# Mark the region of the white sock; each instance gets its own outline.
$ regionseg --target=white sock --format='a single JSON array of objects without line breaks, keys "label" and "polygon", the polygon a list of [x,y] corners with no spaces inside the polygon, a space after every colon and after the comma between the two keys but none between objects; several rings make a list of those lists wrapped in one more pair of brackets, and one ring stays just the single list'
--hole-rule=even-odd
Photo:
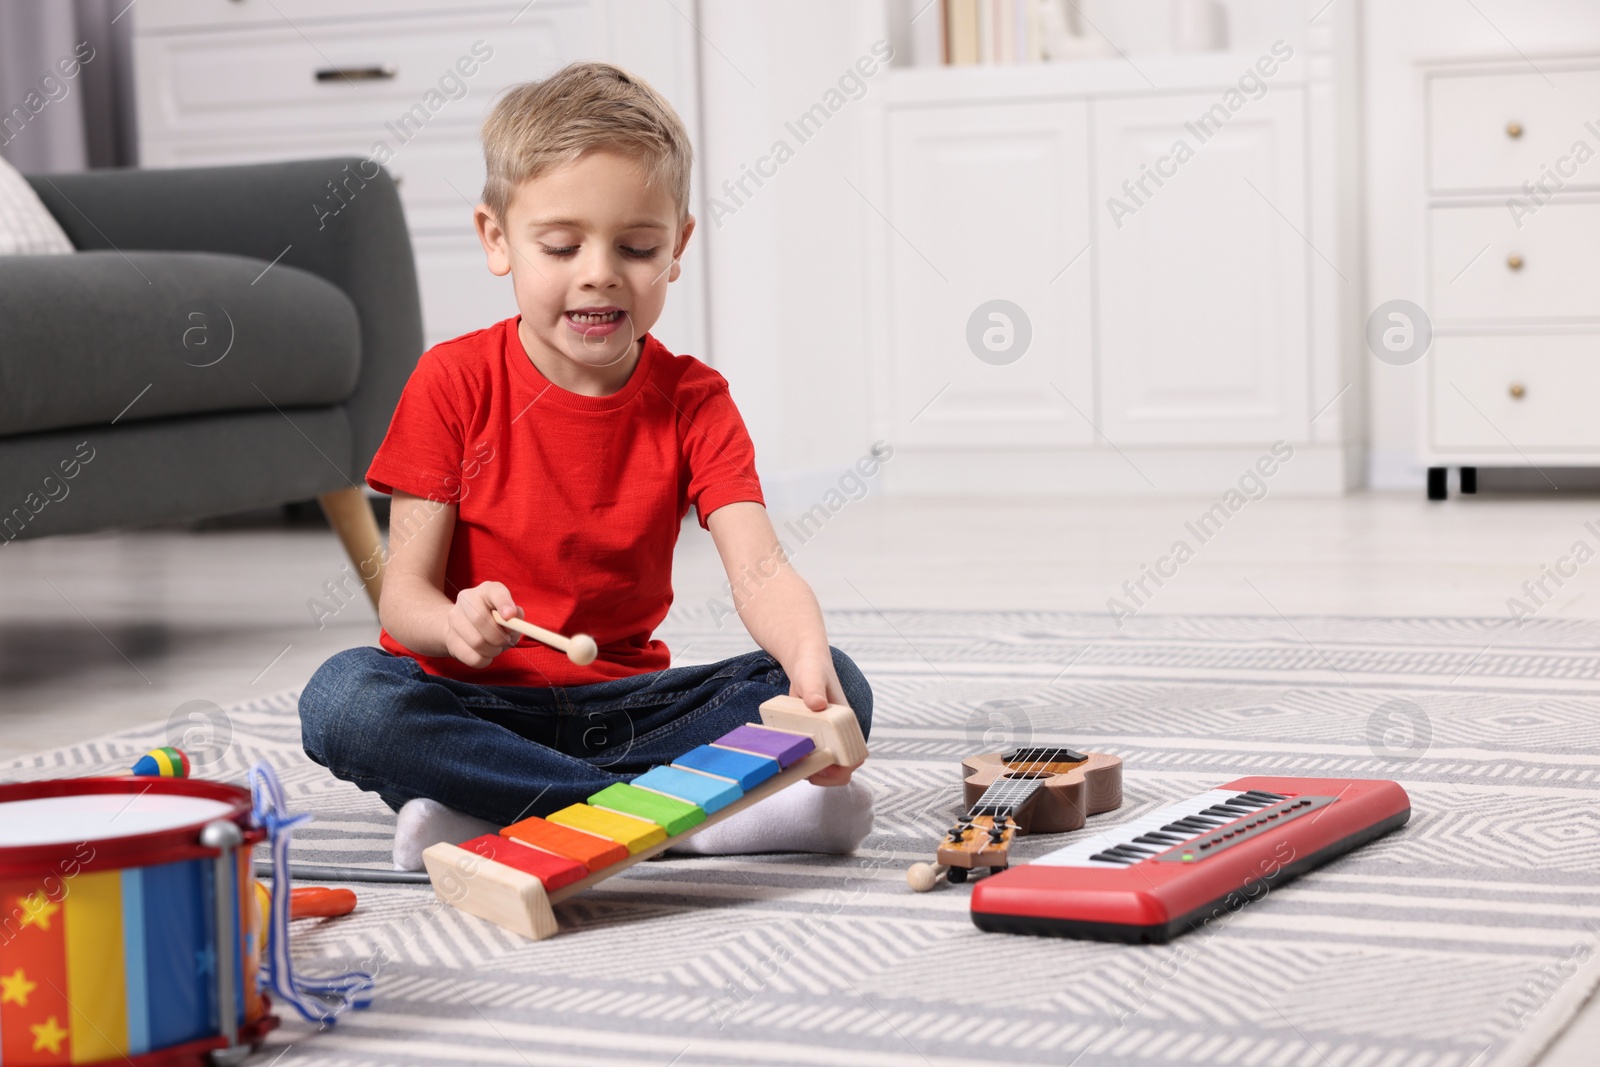
[{"label": "white sock", "polygon": [[494,824],[458,812],[428,798],[418,798],[405,803],[398,814],[393,850],[393,863],[396,870],[419,870],[423,868],[422,852],[430,846],[440,842],[456,844],[499,830]]},{"label": "white sock", "polygon": [[695,834],[668,851],[675,855],[727,855],[753,853],[796,852],[846,854],[854,851],[872,830],[874,818],[873,793],[857,778],[843,786],[819,787],[803,780]]}]

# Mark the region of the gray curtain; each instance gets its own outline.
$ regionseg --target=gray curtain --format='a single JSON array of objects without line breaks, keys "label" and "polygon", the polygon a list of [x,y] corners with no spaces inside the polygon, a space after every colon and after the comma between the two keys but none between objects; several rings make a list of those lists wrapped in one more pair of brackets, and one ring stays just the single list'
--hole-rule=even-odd
[{"label": "gray curtain", "polygon": [[0,0],[0,155],[25,173],[67,172],[96,167],[132,165],[136,160],[130,48],[131,4],[125,0]]}]

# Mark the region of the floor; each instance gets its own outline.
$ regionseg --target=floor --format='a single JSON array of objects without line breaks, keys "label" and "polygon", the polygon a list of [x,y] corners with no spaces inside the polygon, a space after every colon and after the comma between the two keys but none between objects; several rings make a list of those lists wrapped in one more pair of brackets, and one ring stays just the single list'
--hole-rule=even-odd
[{"label": "floor", "polygon": [[[1189,527],[1211,500],[988,501],[972,504],[872,498],[851,502],[804,538],[779,522],[793,560],[827,608],[1008,608],[1171,613],[1509,616],[1513,608],[1547,618],[1600,618],[1600,494],[1502,492],[1430,504],[1416,494],[1365,493],[1334,500],[1271,496],[1250,503],[1202,542]],[[193,700],[223,704],[300,684],[333,652],[377,639],[376,616],[354,582],[336,539],[301,508],[288,517],[277,509],[208,523],[0,544],[0,760],[170,715],[184,720]],[[685,526],[674,574],[680,604],[723,599],[723,576],[710,540],[692,521]],[[1594,1001],[1542,1063],[1545,1067],[1587,1065],[1600,1038],[1600,1007]],[[1171,555],[1178,540],[1188,543],[1181,562]],[[1167,574],[1158,583],[1143,570],[1148,565]]]}]

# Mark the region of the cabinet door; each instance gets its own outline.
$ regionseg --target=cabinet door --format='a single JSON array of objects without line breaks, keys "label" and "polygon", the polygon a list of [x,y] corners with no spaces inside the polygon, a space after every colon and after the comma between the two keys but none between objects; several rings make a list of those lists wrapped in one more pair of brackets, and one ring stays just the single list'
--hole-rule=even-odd
[{"label": "cabinet door", "polygon": [[1257,444],[1277,439],[1302,440],[1309,428],[1307,291],[1310,257],[1335,252],[1332,236],[1312,234],[1307,219],[1301,90],[1282,88],[1229,112],[1220,92],[1097,101],[1095,107],[1097,253],[1099,258],[1099,361],[1105,434],[1116,444]]},{"label": "cabinet door", "polygon": [[898,443],[937,445],[1089,444],[1094,441],[1091,364],[1090,277],[1086,104],[1080,103],[1006,104],[894,110],[888,115],[888,308],[889,379],[884,411]]}]

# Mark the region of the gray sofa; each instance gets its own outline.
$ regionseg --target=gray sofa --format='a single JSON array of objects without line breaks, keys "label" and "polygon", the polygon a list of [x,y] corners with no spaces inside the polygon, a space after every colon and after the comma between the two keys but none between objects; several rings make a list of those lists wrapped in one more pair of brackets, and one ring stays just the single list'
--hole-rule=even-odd
[{"label": "gray sofa", "polygon": [[360,159],[329,159],[220,168],[102,171],[28,179],[79,251],[74,255],[0,257],[0,541],[201,518],[318,497],[376,600],[381,562],[373,513],[360,486],[423,346],[413,255],[398,196],[386,171],[365,179]]}]

